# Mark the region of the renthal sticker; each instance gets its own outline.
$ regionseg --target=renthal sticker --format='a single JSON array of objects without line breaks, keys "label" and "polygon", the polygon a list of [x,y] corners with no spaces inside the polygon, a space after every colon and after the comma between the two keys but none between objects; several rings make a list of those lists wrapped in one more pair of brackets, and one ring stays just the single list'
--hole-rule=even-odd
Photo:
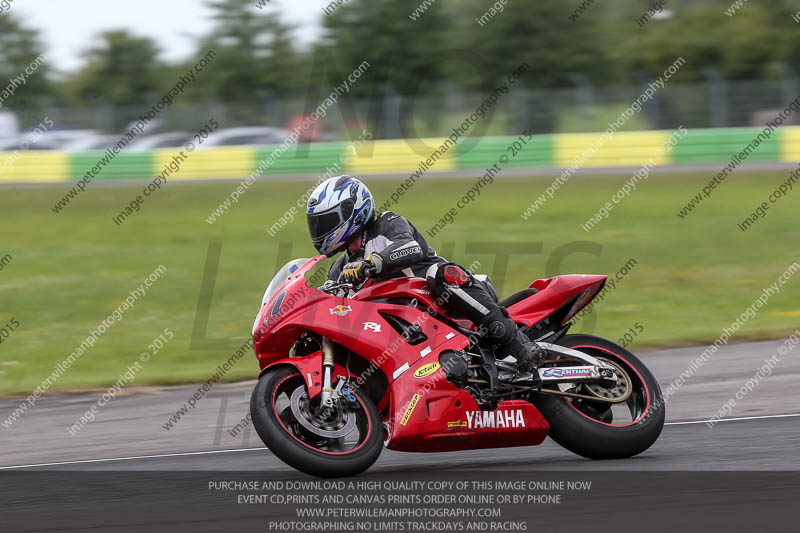
[{"label": "renthal sticker", "polygon": [[381,332],[381,325],[377,323],[373,322],[365,322],[363,323],[364,329],[365,331],[370,330],[374,332]]},{"label": "renthal sticker", "polygon": [[333,308],[329,308],[330,314],[339,316],[340,317],[344,317],[352,311],[352,307],[348,305],[349,306],[345,306],[340,304]]},{"label": "renthal sticker", "polygon": [[447,423],[447,428],[452,428],[467,427],[467,422],[465,421],[451,421]]},{"label": "renthal sticker", "polygon": [[424,378],[430,375],[440,368],[439,363],[430,363],[420,366],[414,373],[414,378]]},{"label": "renthal sticker", "polygon": [[421,253],[421,247],[417,246],[400,250],[399,250],[390,254],[389,259],[393,261],[411,255]]},{"label": "renthal sticker", "polygon": [[424,289],[413,289],[413,293],[414,292],[425,295],[430,295],[432,294],[430,290]]},{"label": "renthal sticker", "polygon": [[401,420],[401,425],[405,426],[410,418],[420,398],[418,394],[415,393],[406,409],[404,414]]},{"label": "renthal sticker", "polygon": [[549,368],[544,370],[543,377],[552,377],[556,378],[569,377],[587,377],[592,375],[592,371],[588,368],[578,369],[569,369],[553,368]]},{"label": "renthal sticker", "polygon": [[521,409],[515,409],[503,411],[470,411],[466,412],[468,427],[471,429],[486,428],[521,428],[525,427],[525,420]]}]

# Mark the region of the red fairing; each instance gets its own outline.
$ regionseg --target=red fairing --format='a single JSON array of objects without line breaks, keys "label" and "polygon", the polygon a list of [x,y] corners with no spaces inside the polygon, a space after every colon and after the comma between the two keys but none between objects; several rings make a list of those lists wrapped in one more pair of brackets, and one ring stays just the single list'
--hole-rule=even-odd
[{"label": "red fairing", "polygon": [[444,313],[445,311],[441,306],[437,305],[436,300],[427,284],[425,280],[421,278],[398,278],[375,283],[367,286],[357,293],[353,299],[364,301],[388,298],[414,298],[421,304],[427,307],[434,309],[438,312]]},{"label": "red fairing", "polygon": [[435,360],[421,362],[394,382],[389,412],[395,414],[385,421],[390,431],[385,446],[396,451],[419,452],[441,452],[472,449],[539,445],[549,433],[549,425],[541,413],[529,402],[518,400],[500,402],[497,409],[492,411],[481,411],[469,393],[447,381],[444,373],[437,363],[434,372],[427,374]]},{"label": "red fairing", "polygon": [[592,275],[577,274],[573,275],[563,275],[534,281],[529,287],[539,290],[539,292],[507,308],[510,315],[517,323],[530,327],[556,311],[563,305],[586,291],[586,299],[579,304],[571,313],[567,320],[580,311],[602,288],[608,276],[600,275]]},{"label": "red fairing", "polygon": [[[387,427],[387,446],[395,450],[416,451],[439,451],[531,445],[539,444],[548,434],[549,424],[531,403],[518,400],[501,402],[494,411],[481,411],[470,394],[448,382],[439,364],[439,355],[446,350],[460,350],[469,346],[469,338],[423,309],[427,308],[443,313],[423,278],[401,278],[370,284],[351,298],[333,296],[307,286],[305,274],[325,256],[319,256],[303,264],[272,292],[260,311],[254,330],[254,348],[261,370],[276,365],[293,365],[304,377],[311,398],[321,393],[323,355],[320,351],[301,357],[287,357],[294,343],[303,332],[315,332],[328,338],[370,362],[373,366],[365,372],[381,372],[389,384],[382,398],[375,401]],[[531,286],[541,291],[509,307],[510,315],[519,323],[532,325],[565,305],[570,305],[574,315],[603,287],[606,276],[570,275],[535,281]],[[425,338],[413,345],[386,319],[386,315],[392,315],[409,324],[416,324]],[[362,378],[337,365],[333,373],[360,383]],[[415,299],[417,307],[382,300]]]},{"label": "red fairing", "polygon": [[[271,299],[262,306],[256,322],[258,324],[253,333],[253,348],[262,369],[271,362],[286,356],[295,341],[302,331],[292,332],[278,332],[285,319],[297,312],[307,312],[321,301],[332,297],[308,286],[305,280],[305,276],[316,264],[325,259],[324,254],[311,259],[293,273],[291,277],[276,289]],[[278,299],[283,296],[283,300],[276,315],[271,314]]]},{"label": "red fairing", "polygon": [[[309,397],[314,397],[320,393],[322,389],[322,375],[320,370],[322,366],[322,352],[318,351],[305,357],[291,358],[286,358],[274,362],[269,366],[286,365],[295,367],[305,379]],[[337,364],[334,368],[333,376],[338,376],[347,377],[348,373],[346,369]]]},{"label": "red fairing", "polygon": [[[441,351],[462,349],[469,344],[468,338],[424,311],[408,306],[331,296],[306,285],[304,274],[307,270],[305,266],[295,273],[289,281],[277,289],[274,297],[264,305],[259,316],[259,325],[254,336],[254,349],[262,370],[286,357],[295,341],[303,331],[312,331],[325,336],[358,354],[374,364],[386,377],[390,386],[394,380],[423,357],[436,362]],[[426,340],[412,346],[391,325],[381,313],[394,315],[411,324],[418,324]],[[391,280],[381,284],[389,285],[384,289],[373,287],[373,295],[396,284],[402,284],[402,280]],[[286,292],[278,315],[270,316],[276,302]],[[408,287],[409,293],[422,297],[430,296],[413,292],[413,287]],[[363,298],[369,294],[360,293],[358,297]]]}]

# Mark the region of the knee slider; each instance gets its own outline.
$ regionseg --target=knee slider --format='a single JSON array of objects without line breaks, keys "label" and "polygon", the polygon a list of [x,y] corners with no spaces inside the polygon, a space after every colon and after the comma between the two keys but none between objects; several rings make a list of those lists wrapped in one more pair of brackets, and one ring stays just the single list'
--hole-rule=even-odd
[{"label": "knee slider", "polygon": [[469,275],[461,268],[454,264],[448,264],[442,269],[442,274],[444,282],[450,285],[461,286],[469,283]]}]

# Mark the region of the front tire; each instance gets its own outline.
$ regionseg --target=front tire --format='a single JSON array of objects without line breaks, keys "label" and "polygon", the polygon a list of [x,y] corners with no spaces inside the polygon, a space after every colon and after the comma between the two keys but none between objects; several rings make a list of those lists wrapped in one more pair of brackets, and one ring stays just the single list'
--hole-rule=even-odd
[{"label": "front tire", "polygon": [[[371,399],[355,387],[349,389],[347,397],[352,398],[344,408],[336,407],[334,412],[319,416],[323,411],[313,406],[313,400],[307,399],[307,389],[302,375],[294,367],[282,366],[267,371],[259,380],[252,394],[250,408],[254,426],[259,436],[270,451],[287,464],[305,473],[319,477],[345,477],[357,475],[370,467],[377,459],[383,449],[383,432],[380,417]],[[330,438],[325,435],[335,433],[338,437]],[[338,436],[342,431],[348,434]]]},{"label": "front tire", "polygon": [[660,388],[654,376],[638,358],[621,346],[602,338],[583,334],[565,335],[557,344],[609,361],[626,373],[630,379],[632,392],[624,404],[630,413],[629,418],[621,421],[615,420],[607,406],[601,402],[588,402],[544,393],[535,395],[533,402],[551,425],[550,437],[561,446],[574,453],[592,459],[617,459],[631,457],[648,449],[658,438],[663,428],[665,417],[665,408]]}]

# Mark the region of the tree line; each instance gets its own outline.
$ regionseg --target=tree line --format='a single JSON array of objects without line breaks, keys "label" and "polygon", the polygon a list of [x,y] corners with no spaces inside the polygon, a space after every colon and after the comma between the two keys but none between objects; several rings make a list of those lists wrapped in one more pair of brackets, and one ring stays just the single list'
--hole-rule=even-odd
[{"label": "tree line", "polygon": [[[189,89],[184,99],[195,102],[255,102],[278,98],[299,97],[342,82],[356,66],[367,60],[372,67],[352,88],[352,95],[369,99],[391,92],[401,95],[445,95],[452,89],[487,93],[523,62],[531,66],[522,82],[527,89],[570,87],[585,83],[605,87],[638,84],[661,73],[678,56],[688,60],[679,75],[680,81],[781,79],[796,73],[800,48],[800,24],[791,16],[798,10],[792,0],[748,3],[732,16],[726,15],[729,0],[604,0],[595,2],[578,17],[573,16],[581,0],[512,0],[493,2],[485,0],[439,0],[420,10],[421,0],[352,0],[309,15],[322,18],[320,37],[309,46],[298,46],[294,28],[282,19],[278,1],[271,12],[257,7],[255,0],[207,0],[214,22],[209,33],[197,39],[195,56],[201,57],[210,49],[217,53],[213,67],[204,72],[202,81]],[[81,107],[138,105],[151,101],[171,85],[180,73],[194,65],[194,56],[176,64],[162,61],[158,42],[129,30],[110,30],[98,36],[95,44],[85,51],[80,68],[70,72],[59,72],[56,65],[45,63],[4,107],[22,112],[46,104],[67,107]],[[37,31],[23,24],[12,11],[0,14],[0,82],[13,78],[45,50]]]}]

